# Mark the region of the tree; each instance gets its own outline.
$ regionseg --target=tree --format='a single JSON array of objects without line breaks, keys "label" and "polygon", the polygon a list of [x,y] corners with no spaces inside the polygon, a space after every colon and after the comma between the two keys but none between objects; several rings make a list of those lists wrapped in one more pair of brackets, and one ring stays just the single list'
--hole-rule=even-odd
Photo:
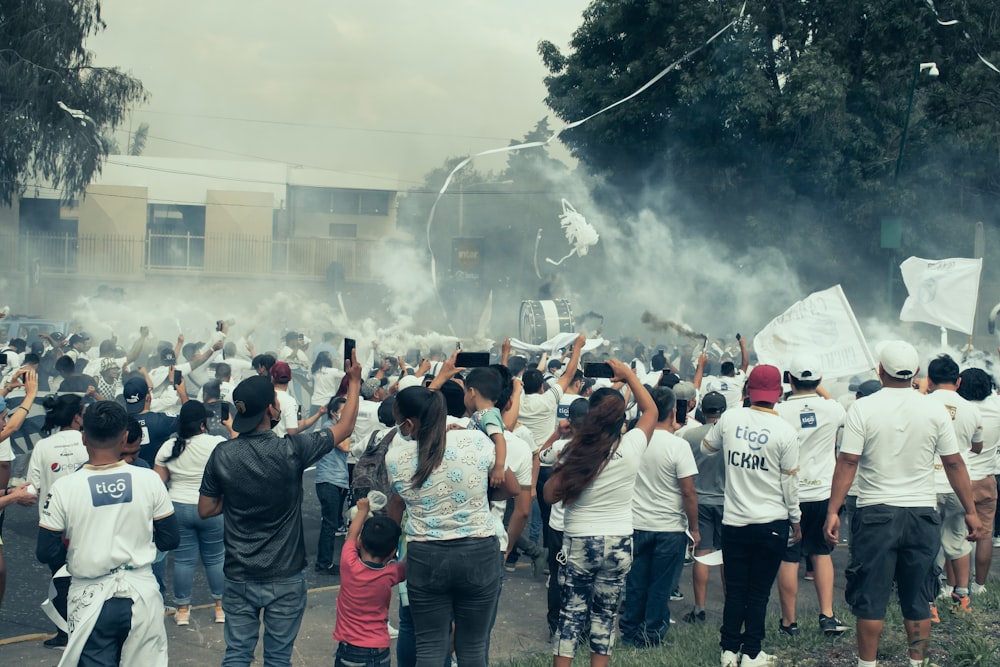
[{"label": "tree", "polygon": [[[940,234],[941,227],[968,226],[991,213],[1000,194],[1000,77],[980,63],[974,44],[991,60],[1000,61],[1000,7],[990,0],[960,0],[936,3],[944,18],[959,18],[960,27],[939,26],[927,5],[906,0],[781,1],[749,4],[733,28],[639,97],[562,135],[574,156],[625,193],[634,194],[654,184],[672,183],[691,214],[709,220],[714,232],[742,242],[764,239],[806,259],[798,264],[807,276],[828,281],[830,273],[851,275],[879,260],[879,218],[890,216],[905,218],[907,248],[915,251],[932,243],[938,256],[959,250],[955,234]],[[628,95],[680,56],[704,43],[710,35],[738,15],[743,0],[595,0],[586,10],[566,55],[548,41],[539,44],[539,53],[548,69],[546,102],[562,120],[573,121]],[[939,63],[940,79],[918,78],[900,178],[894,176],[916,66],[929,60]]]},{"label": "tree", "polygon": [[109,147],[104,135],[121,124],[129,107],[148,98],[141,82],[115,67],[96,67],[92,65],[93,55],[83,46],[87,37],[106,28],[99,0],[0,0],[0,203],[8,204],[31,183],[40,180],[60,190],[67,200],[83,192],[107,155]]}]

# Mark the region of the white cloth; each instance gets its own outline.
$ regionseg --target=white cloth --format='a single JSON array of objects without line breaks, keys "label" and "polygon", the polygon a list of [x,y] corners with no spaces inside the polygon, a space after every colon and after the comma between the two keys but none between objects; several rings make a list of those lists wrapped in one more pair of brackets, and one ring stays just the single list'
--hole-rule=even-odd
[{"label": "white cloth", "polygon": [[727,410],[742,407],[743,403],[743,389],[747,379],[747,374],[741,370],[737,370],[734,376],[709,376],[703,379],[699,393],[699,404],[702,397],[706,394],[713,391],[720,393],[727,399]]},{"label": "white cloth", "polygon": [[640,469],[635,483],[632,507],[633,529],[658,532],[683,532],[687,524],[682,502],[680,479],[696,476],[698,471],[690,445],[682,438],[663,430],[655,430],[647,448],[642,455]]},{"label": "white cloth", "polygon": [[838,401],[825,399],[814,393],[794,395],[775,406],[775,410],[796,431],[799,445],[799,502],[823,501],[830,498],[836,459],[837,444],[847,413]]},{"label": "white cloth", "polygon": [[364,399],[360,399],[354,431],[351,436],[352,450],[349,454],[348,463],[356,463],[359,452],[363,452],[369,441],[371,434],[382,427],[378,419],[378,410],[380,402]]},{"label": "white cloth", "polygon": [[28,467],[27,480],[35,486],[39,494],[38,511],[40,519],[42,516],[45,497],[51,490],[56,480],[77,471],[89,460],[89,456],[83,444],[81,431],[73,430],[62,430],[38,441],[33,448]]},{"label": "white cloth", "polygon": [[279,402],[280,412],[280,416],[278,424],[273,427],[273,432],[280,437],[287,435],[290,429],[297,429],[299,420],[299,405],[296,399],[286,390],[276,389],[275,392]]},{"label": "white cloth", "polygon": [[311,405],[325,407],[336,394],[345,372],[337,368],[327,367],[323,367],[318,369],[313,375],[313,390],[311,398]]},{"label": "white cloth", "polygon": [[[543,449],[539,452],[539,458],[543,465],[552,466],[558,459],[562,451],[569,442],[569,439],[560,439],[553,443],[549,448]],[[563,531],[565,524],[564,507],[562,501],[559,501],[551,505],[550,512],[549,526],[552,530]]]},{"label": "white cloth", "polygon": [[604,468],[574,502],[565,507],[564,534],[571,537],[602,536],[627,536],[633,533],[632,514],[633,491],[642,456],[648,444],[646,435],[638,429],[634,429],[623,435]]},{"label": "white cloth", "polygon": [[534,444],[533,451],[537,451],[553,433],[557,423],[556,418],[559,402],[563,395],[562,387],[556,385],[540,394],[522,394],[521,398],[518,418],[520,422],[530,430]]},{"label": "white cloth", "polygon": [[[561,333],[548,340],[540,344],[536,345],[525,342],[515,338],[510,338],[510,346],[512,351],[537,354],[543,352],[551,353],[562,348],[566,348],[573,345],[578,335],[577,333]],[[582,349],[583,352],[588,352],[598,348],[607,342],[602,338],[592,338],[586,340]]]},{"label": "white cloth", "polygon": [[978,481],[994,474],[1000,439],[1000,396],[991,393],[987,398],[982,401],[973,403],[978,409],[982,418],[983,434],[983,448],[979,454],[969,453],[968,464],[969,475],[972,481]]},{"label": "white cloth", "polygon": [[908,294],[900,313],[900,320],[923,322],[955,330],[972,335],[982,267],[982,258],[952,258],[933,261],[910,256],[901,264],[900,269]]},{"label": "white cloth", "polygon": [[[513,473],[522,489],[531,487],[532,469],[532,450],[529,444],[512,433],[505,430],[504,435],[507,448],[505,468]],[[500,551],[505,553],[509,543],[506,529],[503,524],[504,514],[508,502],[516,502],[516,499],[490,503],[500,543]]]},{"label": "white cloth", "polygon": [[[977,405],[963,398],[954,390],[937,389],[929,394],[930,398],[944,405],[950,416],[955,434],[958,450],[967,466],[969,463],[973,444],[983,442],[982,418]],[[949,483],[942,462],[938,459],[934,464],[934,471],[935,491],[939,494],[945,494],[954,492]]]},{"label": "white cloth", "polygon": [[155,457],[155,464],[166,468],[169,472],[169,495],[172,502],[187,504],[198,504],[201,483],[206,464],[213,450],[219,443],[224,442],[225,438],[205,433],[201,433],[189,439],[184,451],[176,458],[170,459],[176,438],[170,438],[162,444]]},{"label": "white cloth", "polygon": [[[800,517],[797,474],[798,462],[798,443],[795,431],[774,411],[756,407],[727,410],[713,426],[705,437],[702,450],[708,455],[722,455],[726,457],[725,490],[723,524],[737,527],[783,520],[798,521]],[[706,442],[710,449],[704,447]]]},{"label": "white cloth", "polygon": [[900,507],[937,507],[934,479],[934,464],[940,463],[939,456],[958,453],[958,448],[949,414],[940,402],[909,388],[885,387],[874,394],[857,400],[847,412],[840,452],[859,456],[856,486],[859,507],[882,504]]}]

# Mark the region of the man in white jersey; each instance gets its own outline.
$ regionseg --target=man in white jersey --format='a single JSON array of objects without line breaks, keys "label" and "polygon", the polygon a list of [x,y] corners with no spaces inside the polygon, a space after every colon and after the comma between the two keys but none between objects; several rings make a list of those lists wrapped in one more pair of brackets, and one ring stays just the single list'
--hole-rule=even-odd
[{"label": "man in white jersey", "polygon": [[720,376],[703,376],[708,357],[704,352],[700,355],[693,383],[702,395],[715,391],[724,395],[727,400],[727,408],[731,409],[743,406],[743,389],[747,379],[746,373],[749,363],[749,357],[746,342],[739,333],[736,337],[741,349],[741,363],[738,372],[732,360],[723,361],[720,366]]},{"label": "man in white jersey", "polygon": [[179,529],[168,494],[154,471],[129,465],[119,457],[126,440],[127,415],[123,406],[104,400],[89,407],[84,417],[83,438],[91,460],[80,471],[57,480],[49,491],[42,507],[36,555],[44,564],[60,559],[67,542],[66,565],[72,577],[68,609],[69,641],[59,665],[123,665],[167,666],[167,641],[163,621],[163,600],[151,568],[159,551],[170,551],[179,545]]},{"label": "man in white jersey", "polygon": [[799,446],[799,498],[801,513],[802,541],[786,549],[778,575],[778,587],[782,613],[778,629],[791,636],[797,636],[796,607],[799,562],[804,554],[812,558],[815,587],[820,610],[819,629],[829,636],[842,634],[848,628],[833,613],[834,569],[831,554],[833,547],[826,542],[823,533],[836,459],[836,446],[844,424],[845,411],[838,401],[824,398],[817,393],[822,377],[818,362],[812,355],[803,355],[793,360],[788,369],[792,395],[774,407],[779,415],[796,430]]},{"label": "man in white jersey", "polygon": [[981,452],[970,454],[967,465],[971,481],[978,516],[985,532],[975,544],[975,581],[970,581],[970,594],[974,596],[985,592],[985,582],[991,568],[993,547],[989,528],[994,526],[997,501],[997,487],[994,471],[1000,434],[1000,396],[994,393],[992,378],[982,369],[972,368],[962,371],[957,391],[959,395],[973,403],[980,411],[983,427],[983,446]]},{"label": "man in white jersey", "polygon": [[[937,560],[938,568],[945,566],[947,573],[953,611],[968,611],[972,608],[969,593],[971,543],[966,538],[967,534],[964,519],[965,510],[952,488],[941,464],[937,461],[934,465],[934,477],[938,511],[941,517],[941,554]],[[982,417],[977,407],[957,393],[959,378],[959,366],[950,356],[943,354],[928,363],[928,392],[931,398],[944,405],[950,415],[959,452],[968,469],[969,455],[981,452],[983,447]],[[928,601],[933,600],[938,586],[934,585],[928,591]],[[937,579],[937,572],[933,571],[930,575],[933,579]],[[932,609],[932,620],[937,610]]]},{"label": "man in white jersey", "polygon": [[975,539],[982,530],[975,509],[968,473],[958,449],[949,414],[940,402],[912,390],[911,383],[920,366],[916,350],[904,341],[888,341],[880,348],[878,373],[883,389],[854,403],[848,411],[829,504],[824,534],[831,545],[839,542],[840,524],[839,510],[857,474],[857,510],[851,522],[851,562],[847,570],[845,597],[857,619],[858,667],[874,667],[888,600],[895,580],[908,640],[910,665],[921,665],[930,632],[930,608],[923,589],[940,545],[940,523],[934,484],[934,465],[939,457],[951,485],[965,508],[970,539]]},{"label": "man in white jersey", "polygon": [[691,449],[686,440],[673,434],[677,400],[672,389],[657,386],[651,393],[658,415],[658,421],[647,448],[643,453],[634,489],[632,506],[633,534],[632,566],[626,581],[625,605],[619,624],[623,642],[640,648],[658,645],[663,641],[670,626],[669,598],[674,586],[674,580],[682,569],[688,542],[684,527],[689,526],[694,543],[698,542],[698,503],[693,478],[699,473]]},{"label": "man in white jersey", "polygon": [[756,667],[775,664],[775,658],[760,649],[765,633],[765,615],[770,591],[788,543],[797,543],[801,537],[798,492],[798,444],[796,432],[772,409],[782,395],[781,373],[775,366],[759,365],[751,372],[746,384],[751,407],[728,409],[705,437],[701,446],[707,454],[720,454],[726,458],[726,480],[722,536],[722,548],[725,565],[725,600],[721,633],[721,667]]}]

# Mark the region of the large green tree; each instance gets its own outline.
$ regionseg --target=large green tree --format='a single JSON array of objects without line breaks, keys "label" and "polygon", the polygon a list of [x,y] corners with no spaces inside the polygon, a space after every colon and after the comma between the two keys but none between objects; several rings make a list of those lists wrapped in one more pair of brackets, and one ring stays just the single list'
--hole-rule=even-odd
[{"label": "large green tree", "polygon": [[9,204],[28,184],[39,181],[61,190],[64,198],[69,199],[83,192],[108,153],[107,135],[121,124],[130,106],[147,98],[140,81],[115,67],[95,67],[92,54],[85,47],[86,38],[106,28],[99,0],[0,0],[0,203]]},{"label": "large green tree", "polygon": [[[777,0],[749,3],[734,27],[638,98],[561,135],[576,158],[627,194],[671,183],[691,214],[710,221],[711,231],[744,242],[768,242],[790,249],[847,248],[851,251],[817,259],[812,252],[801,267],[823,276],[872,264],[879,256],[879,220],[888,216],[904,218],[906,250],[917,251],[932,240],[939,255],[962,250],[956,240],[981,216],[996,224],[995,206],[1000,193],[1000,76],[982,63],[975,50],[1000,63],[1000,6],[993,0],[943,0],[936,5],[943,18],[961,20],[960,26],[942,27],[927,4],[913,0]],[[566,54],[547,41],[538,46],[548,70],[546,103],[565,121],[579,119],[633,91],[674,60],[705,42],[716,30],[738,16],[743,0],[595,0],[587,9]],[[897,180],[896,168],[913,82],[917,82],[906,144]],[[915,75],[919,63],[936,61],[941,75],[936,79]]]}]

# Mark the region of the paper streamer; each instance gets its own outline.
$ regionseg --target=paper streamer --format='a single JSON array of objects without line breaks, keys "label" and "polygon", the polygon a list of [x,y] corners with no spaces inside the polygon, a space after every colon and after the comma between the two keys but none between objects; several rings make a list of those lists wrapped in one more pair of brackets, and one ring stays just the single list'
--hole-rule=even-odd
[{"label": "paper streamer", "polygon": [[646,83],[629,95],[616,101],[585,117],[567,124],[543,141],[535,141],[483,151],[466,157],[453,168],[445,180],[431,208],[425,230],[426,240],[431,259],[430,266],[433,287],[443,313],[447,314],[437,283],[436,268],[436,259],[431,241],[431,232],[437,206],[444,194],[448,189],[456,173],[479,157],[517,151],[523,149],[545,147],[567,130],[578,127],[600,115],[630,101],[643,93],[683,63],[706,47],[723,34],[732,28],[743,17],[746,5],[744,1],[738,16],[710,37],[706,42],[682,56],[662,70]]},{"label": "paper streamer", "polygon": [[716,550],[701,556],[694,555],[694,548],[696,545],[693,537],[687,528],[684,532],[688,542],[688,551],[695,561],[702,564],[710,567],[715,566],[721,566],[723,563],[723,552],[720,550]]},{"label": "paper streamer", "polygon": [[[976,46],[974,41],[967,31],[963,31],[963,35],[969,42],[979,59],[988,67],[996,73],[1000,74],[1000,69],[983,56]],[[951,27],[959,24],[960,20],[942,20],[933,0],[925,0],[926,4],[934,14],[938,24],[945,27]]]},{"label": "paper streamer", "polygon": [[588,253],[589,248],[597,243],[599,236],[596,231],[586,220],[564,197],[562,203],[563,212],[560,216],[560,222],[568,241],[573,247],[570,253],[558,261],[546,257],[546,261],[556,266],[560,265],[575,254],[582,257]]}]

